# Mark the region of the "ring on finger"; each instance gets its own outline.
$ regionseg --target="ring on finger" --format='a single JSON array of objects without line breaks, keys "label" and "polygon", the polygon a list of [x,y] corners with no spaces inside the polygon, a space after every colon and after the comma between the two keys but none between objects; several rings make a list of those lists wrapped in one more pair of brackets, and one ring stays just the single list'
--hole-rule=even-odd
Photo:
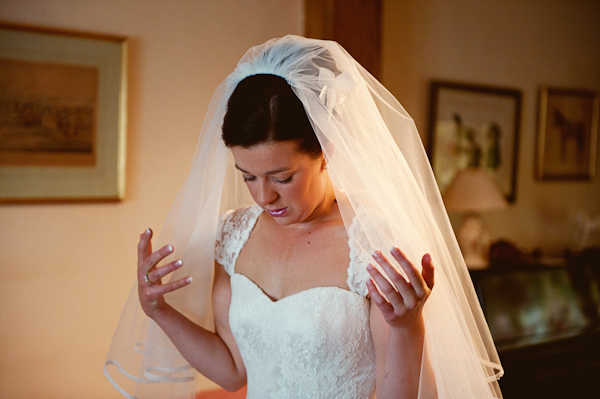
[{"label": "ring on finger", "polygon": [[149,279],[149,273],[146,273],[144,277],[144,280],[151,285],[155,284],[156,282],[157,281],[153,281]]}]

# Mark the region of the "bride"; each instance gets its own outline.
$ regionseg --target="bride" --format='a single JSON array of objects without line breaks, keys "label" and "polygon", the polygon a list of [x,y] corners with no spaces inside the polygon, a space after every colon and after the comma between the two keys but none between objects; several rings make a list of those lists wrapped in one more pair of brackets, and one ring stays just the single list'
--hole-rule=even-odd
[{"label": "bride", "polygon": [[[138,281],[122,317],[105,366],[105,374],[123,395],[130,398],[194,397],[196,371],[232,392],[248,384],[247,398],[484,398],[501,397],[497,382],[502,372],[494,347],[440,199],[437,188],[413,122],[395,99],[336,43],[288,36],[250,49],[234,71],[216,91],[208,111],[192,169],[160,233],[158,250],[152,251],[150,228],[141,234],[138,249]],[[253,202],[246,202],[238,183],[244,184]],[[218,220],[219,209],[232,207],[237,210],[224,212]],[[228,171],[229,151],[233,160]]]}]

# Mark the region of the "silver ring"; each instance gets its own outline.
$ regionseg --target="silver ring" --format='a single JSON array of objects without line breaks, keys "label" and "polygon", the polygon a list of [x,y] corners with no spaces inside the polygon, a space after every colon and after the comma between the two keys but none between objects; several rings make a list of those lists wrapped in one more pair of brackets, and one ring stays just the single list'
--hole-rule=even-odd
[{"label": "silver ring", "polygon": [[156,283],[156,281],[151,281],[149,278],[149,273],[146,273],[144,277],[144,280],[148,283],[152,285]]}]

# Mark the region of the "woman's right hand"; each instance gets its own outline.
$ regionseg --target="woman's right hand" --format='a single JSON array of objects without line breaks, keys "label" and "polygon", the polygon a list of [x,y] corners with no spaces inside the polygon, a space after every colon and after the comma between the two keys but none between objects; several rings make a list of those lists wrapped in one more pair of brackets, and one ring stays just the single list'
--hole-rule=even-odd
[{"label": "woman's right hand", "polygon": [[152,253],[152,248],[151,239],[153,234],[151,229],[146,229],[140,236],[140,240],[138,244],[138,261],[137,265],[138,293],[141,306],[146,315],[152,318],[167,308],[167,305],[164,298],[165,294],[181,288],[191,283],[191,277],[186,277],[163,285],[161,279],[179,268],[183,265],[183,261],[177,260],[169,263],[157,268],[157,264],[173,252],[173,246],[167,245]]}]

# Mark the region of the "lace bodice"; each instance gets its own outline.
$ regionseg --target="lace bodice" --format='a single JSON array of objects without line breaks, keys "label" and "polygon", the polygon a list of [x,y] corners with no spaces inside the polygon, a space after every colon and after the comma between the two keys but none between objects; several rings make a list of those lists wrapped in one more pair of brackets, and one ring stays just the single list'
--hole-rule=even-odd
[{"label": "lace bodice", "polygon": [[262,211],[257,205],[224,215],[216,248],[216,258],[225,268],[231,278],[232,299],[229,314],[230,326],[239,348],[247,371],[248,388],[247,399],[318,399],[364,399],[374,397],[375,374],[375,357],[369,324],[370,303],[366,296],[365,280],[369,277],[352,249],[353,237],[350,233],[349,247],[351,259],[348,271],[348,290],[337,287],[319,287],[308,289],[275,301],[271,300],[255,283],[245,276],[235,272],[235,262]]}]

